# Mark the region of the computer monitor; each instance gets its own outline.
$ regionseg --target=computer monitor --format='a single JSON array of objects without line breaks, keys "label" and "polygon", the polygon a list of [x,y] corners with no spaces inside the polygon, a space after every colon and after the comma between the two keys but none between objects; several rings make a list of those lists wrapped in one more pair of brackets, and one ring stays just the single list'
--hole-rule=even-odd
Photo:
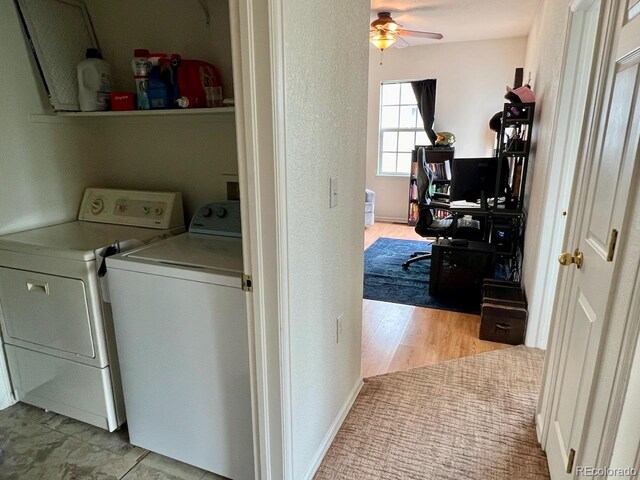
[{"label": "computer monitor", "polygon": [[[495,193],[497,176],[498,160],[496,157],[488,157],[484,158],[455,158],[452,163],[452,175],[450,195],[450,201],[462,200],[471,202],[475,202],[480,199],[486,199],[494,197]],[[508,185],[509,167],[507,160],[503,158],[498,197],[504,196]]]}]

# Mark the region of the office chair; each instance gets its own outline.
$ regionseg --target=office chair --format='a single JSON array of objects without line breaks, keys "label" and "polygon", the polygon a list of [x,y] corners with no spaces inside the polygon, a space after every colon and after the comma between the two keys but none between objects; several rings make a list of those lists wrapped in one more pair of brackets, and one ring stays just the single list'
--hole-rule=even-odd
[{"label": "office chair", "polygon": [[[415,228],[416,233],[423,237],[433,237],[438,238],[451,236],[453,229],[453,218],[449,213],[448,195],[442,194],[432,194],[432,188],[435,177],[434,173],[429,166],[429,152],[438,152],[438,156],[442,158],[442,151],[428,149],[424,147],[419,147],[416,152],[418,164],[417,181],[419,209],[419,218]],[[459,218],[457,222],[456,237],[469,240],[479,239],[481,234],[479,221]],[[413,253],[402,265],[403,270],[407,270],[411,264],[421,261],[431,259],[432,255],[430,252],[419,251]],[[453,160],[453,149],[451,149],[449,161]]]}]

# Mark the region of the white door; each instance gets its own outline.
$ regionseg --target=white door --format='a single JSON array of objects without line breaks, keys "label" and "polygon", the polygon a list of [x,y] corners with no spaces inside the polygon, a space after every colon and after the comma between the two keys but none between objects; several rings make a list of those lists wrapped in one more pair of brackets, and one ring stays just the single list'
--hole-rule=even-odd
[{"label": "white door", "polygon": [[604,96],[595,141],[591,146],[579,198],[575,199],[577,219],[570,251],[577,262],[578,251],[584,261],[580,269],[577,263],[567,265],[568,272],[557,310],[564,334],[559,356],[548,438],[546,448],[551,475],[554,480],[572,478],[575,474],[572,464],[589,465],[589,459],[580,458],[580,446],[601,344],[603,328],[607,323],[617,321],[607,315],[611,307],[609,300],[617,261],[609,247],[615,235],[619,232],[618,243],[625,234],[625,216],[629,199],[629,193],[636,171],[637,156],[640,137],[640,98],[638,90],[640,85],[640,16],[632,17],[637,2],[631,0],[619,15],[617,46],[613,55],[611,85]]}]

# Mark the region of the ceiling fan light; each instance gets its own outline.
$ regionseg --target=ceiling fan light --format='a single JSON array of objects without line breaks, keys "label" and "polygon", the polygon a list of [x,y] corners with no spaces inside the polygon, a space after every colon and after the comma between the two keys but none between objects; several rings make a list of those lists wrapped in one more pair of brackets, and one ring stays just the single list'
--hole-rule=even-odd
[{"label": "ceiling fan light", "polygon": [[398,30],[400,26],[395,21],[391,16],[389,12],[378,12],[378,18],[371,23],[371,28],[378,30],[384,30],[394,32]]},{"label": "ceiling fan light", "polygon": [[377,49],[383,50],[389,47],[394,44],[397,40],[394,34],[388,33],[377,33],[370,36],[370,41]]}]

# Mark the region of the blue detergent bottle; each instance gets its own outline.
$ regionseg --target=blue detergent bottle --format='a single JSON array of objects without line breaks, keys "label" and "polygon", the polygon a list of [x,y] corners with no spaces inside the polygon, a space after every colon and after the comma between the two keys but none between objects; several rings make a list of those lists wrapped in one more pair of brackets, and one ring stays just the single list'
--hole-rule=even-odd
[{"label": "blue detergent bottle", "polygon": [[149,105],[151,109],[164,109],[171,108],[173,103],[171,99],[171,90],[166,82],[166,75],[163,73],[161,65],[166,58],[166,54],[150,54],[149,58],[152,67],[148,77],[147,94],[149,101]]}]

